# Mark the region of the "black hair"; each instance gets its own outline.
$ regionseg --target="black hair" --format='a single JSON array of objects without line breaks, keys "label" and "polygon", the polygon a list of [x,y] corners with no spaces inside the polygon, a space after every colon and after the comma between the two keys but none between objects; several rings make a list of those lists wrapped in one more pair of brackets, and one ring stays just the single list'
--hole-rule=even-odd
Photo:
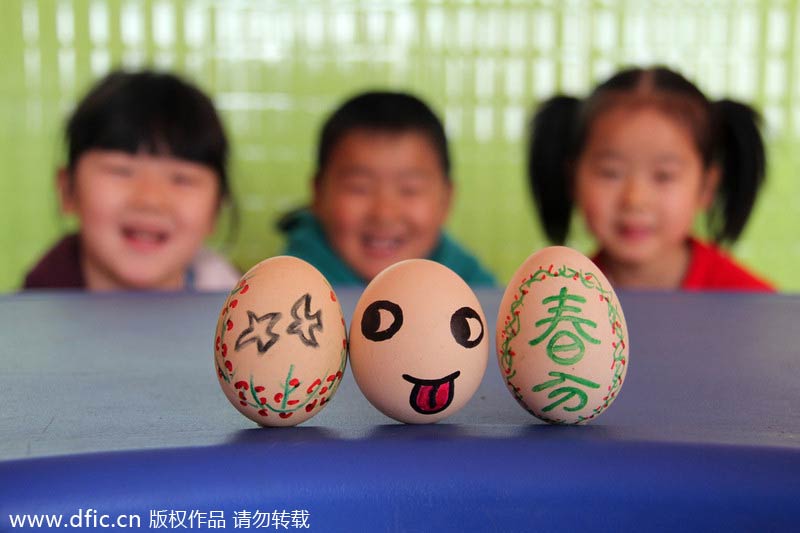
[{"label": "black hair", "polygon": [[447,140],[443,124],[431,108],[420,99],[413,95],[401,92],[373,91],[362,93],[350,98],[338,107],[328,118],[323,125],[320,132],[317,155],[317,168],[315,174],[315,181],[321,177],[332,153],[338,143],[349,133],[359,130],[394,133],[419,132],[428,137],[439,158],[446,180],[450,180],[450,159]]},{"label": "black hair", "polygon": [[167,155],[201,164],[212,169],[218,175],[221,197],[230,200],[230,189],[227,171],[229,145],[222,123],[212,102],[200,89],[173,74],[145,70],[136,72],[115,71],[108,74],[93,86],[79,104],[68,120],[65,133],[68,152],[67,166],[72,181],[78,160],[87,151],[93,149],[119,150],[132,154],[144,150],[151,154]]},{"label": "black hair", "polygon": [[689,127],[705,169],[717,164],[720,171],[720,183],[708,216],[709,232],[715,242],[735,241],[744,229],[765,178],[766,164],[765,148],[760,130],[761,119],[758,113],[747,105],[730,100],[711,101],[691,82],[680,74],[665,67],[623,69],[600,85],[584,100],[567,96],[556,96],[542,103],[533,115],[528,146],[528,177],[532,194],[548,239],[555,243],[563,243],[568,233],[572,208],[572,182],[575,165],[583,150],[593,121],[604,111],[615,105],[651,103],[676,117]]}]

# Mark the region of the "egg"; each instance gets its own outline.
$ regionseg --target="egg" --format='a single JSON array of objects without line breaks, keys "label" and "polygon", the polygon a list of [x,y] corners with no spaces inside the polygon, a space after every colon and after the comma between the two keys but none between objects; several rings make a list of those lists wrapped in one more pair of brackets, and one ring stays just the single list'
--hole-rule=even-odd
[{"label": "egg", "polygon": [[218,379],[226,398],[245,416],[263,426],[286,426],[299,424],[317,414],[332,398],[342,378],[347,358],[346,325],[340,304],[329,283],[317,269],[300,259],[284,255],[263,260],[247,272],[229,294],[220,313],[215,333],[214,358]]},{"label": "egg", "polygon": [[466,404],[478,388],[487,366],[489,344],[485,317],[477,297],[465,282],[450,269],[438,263],[422,259],[411,259],[394,264],[381,272],[369,283],[356,305],[350,328],[350,361],[355,380],[368,401],[387,416],[406,423],[433,423],[453,414]]},{"label": "egg", "polygon": [[513,276],[502,298],[497,320],[496,347],[500,369],[509,390],[521,406],[543,421],[558,424],[584,424],[602,414],[616,399],[624,382],[628,365],[629,343],[627,327],[622,308],[610,283],[595,264],[582,254],[568,247],[555,246],[542,249],[528,257]]}]

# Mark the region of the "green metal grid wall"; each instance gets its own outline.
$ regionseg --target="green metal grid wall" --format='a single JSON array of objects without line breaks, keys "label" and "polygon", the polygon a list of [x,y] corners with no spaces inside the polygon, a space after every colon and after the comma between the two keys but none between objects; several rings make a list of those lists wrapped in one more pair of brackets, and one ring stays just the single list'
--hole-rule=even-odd
[{"label": "green metal grid wall", "polygon": [[[795,177],[798,159],[792,148],[800,132],[798,48],[798,6],[796,1],[486,0],[482,1],[388,0],[313,1],[244,0],[4,0],[0,5],[0,157],[0,205],[5,223],[0,226],[0,290],[14,290],[26,269],[71,224],[57,215],[53,171],[63,159],[61,132],[64,118],[87,86],[113,66],[156,66],[185,74],[214,96],[234,143],[232,174],[243,217],[238,236],[227,251],[242,269],[281,250],[281,239],[273,227],[279,213],[307,201],[315,138],[322,117],[341,100],[360,89],[386,87],[411,90],[429,100],[445,119],[452,143],[458,192],[448,227],[505,281],[524,258],[545,243],[532,211],[524,179],[524,141],[527,117],[536,102],[558,90],[581,94],[621,65],[662,63],[678,68],[714,97],[730,96],[754,103],[765,114],[771,156],[769,182],[746,233],[733,251],[742,261],[788,290],[800,289],[793,271],[800,258],[800,240],[795,231],[800,211],[800,187]],[[594,245],[580,227],[570,243],[588,254]]]}]

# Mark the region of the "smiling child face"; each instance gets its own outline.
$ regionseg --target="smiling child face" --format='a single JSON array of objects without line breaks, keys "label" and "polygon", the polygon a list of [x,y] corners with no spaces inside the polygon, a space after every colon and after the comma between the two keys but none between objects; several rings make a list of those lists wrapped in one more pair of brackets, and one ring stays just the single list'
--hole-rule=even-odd
[{"label": "smiling child face", "polygon": [[605,260],[629,265],[646,266],[681,253],[691,232],[696,215],[709,207],[714,195],[716,177],[713,171],[706,170],[688,127],[654,106],[616,106],[603,113],[594,121],[584,150],[576,166],[574,195],[576,203],[607,256]]},{"label": "smiling child face", "polygon": [[428,257],[437,245],[450,207],[451,187],[436,151],[426,135],[418,132],[386,132],[358,129],[347,134],[335,145],[315,186],[313,208],[334,251],[364,280],[369,281],[385,268],[401,260]]},{"label": "smiling child face", "polygon": [[59,177],[64,212],[75,214],[80,219],[82,267],[88,288],[92,290],[137,289],[173,290],[183,288],[185,270],[213,228],[220,200],[219,180],[214,171],[202,165],[168,156],[93,149],[79,157],[71,178],[63,170]]}]

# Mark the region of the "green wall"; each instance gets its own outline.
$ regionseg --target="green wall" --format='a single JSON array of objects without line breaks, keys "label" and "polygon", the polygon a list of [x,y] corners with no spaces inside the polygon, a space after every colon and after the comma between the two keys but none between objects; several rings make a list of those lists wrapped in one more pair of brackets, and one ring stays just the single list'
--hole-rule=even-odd
[{"label": "green wall", "polygon": [[[681,69],[713,97],[727,95],[754,103],[765,115],[771,156],[768,183],[744,236],[731,252],[785,290],[800,290],[794,271],[800,257],[800,240],[796,232],[800,207],[800,186],[795,178],[798,157],[793,149],[800,125],[797,43],[797,1],[545,1],[352,0],[348,1],[206,0],[3,0],[0,4],[0,159],[0,208],[5,223],[0,226],[0,291],[14,290],[26,270],[72,222],[59,216],[54,193],[54,170],[63,160],[62,125],[76,100],[95,79],[114,66],[171,68],[189,77],[214,96],[234,143],[232,174],[243,219],[236,239],[225,248],[242,270],[282,249],[273,223],[282,212],[307,201],[315,138],[320,122],[330,108],[354,92],[369,88],[409,89],[426,98],[444,117],[451,139],[458,190],[449,228],[505,281],[527,255],[546,244],[533,214],[524,179],[524,143],[527,116],[537,101],[559,91],[581,94],[620,65],[662,63]],[[594,246],[584,231],[577,229],[570,244],[589,254]]]}]

